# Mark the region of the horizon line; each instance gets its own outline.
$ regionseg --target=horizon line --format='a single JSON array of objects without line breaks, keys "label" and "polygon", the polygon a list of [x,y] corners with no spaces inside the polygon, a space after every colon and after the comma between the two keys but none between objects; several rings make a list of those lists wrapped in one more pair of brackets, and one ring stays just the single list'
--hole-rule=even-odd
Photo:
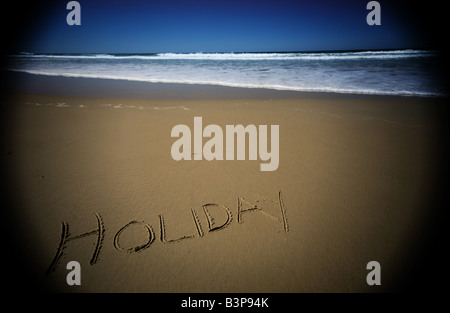
[{"label": "horizon line", "polygon": [[14,54],[43,54],[66,55],[73,54],[71,55],[82,54],[102,54],[125,55],[148,55],[169,54],[167,53],[176,54],[248,54],[253,53],[258,54],[258,53],[262,54],[267,53],[267,54],[274,53],[321,53],[346,52],[355,52],[378,51],[389,51],[412,50],[437,51],[440,49],[426,48],[415,48],[411,47],[409,48],[403,48],[361,49],[334,49],[312,50],[301,50],[259,51],[226,51],[214,52],[210,51],[172,52],[36,52],[24,51],[9,53],[9,55]]}]

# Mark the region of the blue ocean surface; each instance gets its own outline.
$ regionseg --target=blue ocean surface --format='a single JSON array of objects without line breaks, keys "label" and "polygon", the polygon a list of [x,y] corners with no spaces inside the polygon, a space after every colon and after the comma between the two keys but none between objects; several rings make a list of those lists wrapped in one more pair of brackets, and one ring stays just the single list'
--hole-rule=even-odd
[{"label": "blue ocean surface", "polygon": [[441,96],[445,95],[438,73],[438,55],[437,51],[419,50],[389,50],[383,51],[296,52],[268,53],[184,53],[132,54],[42,54],[24,53],[10,56],[8,70],[24,72],[42,75],[96,78],[150,82],[169,83],[201,84],[249,88],[263,88],[281,90],[387,95],[422,96]]}]

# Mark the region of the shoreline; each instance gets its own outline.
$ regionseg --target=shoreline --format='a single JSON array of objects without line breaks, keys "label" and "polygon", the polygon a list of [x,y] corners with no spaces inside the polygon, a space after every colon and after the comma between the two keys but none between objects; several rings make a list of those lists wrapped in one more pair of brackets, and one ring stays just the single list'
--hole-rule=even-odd
[{"label": "shoreline", "polygon": [[[49,77],[16,73],[9,78],[2,101],[2,185],[7,207],[4,231],[9,250],[15,257],[13,266],[30,269],[22,274],[40,288],[57,291],[72,291],[66,283],[66,262],[73,260],[80,262],[83,272],[82,292],[373,292],[365,282],[367,262],[374,260],[383,265],[382,286],[376,291],[396,291],[411,287],[407,284],[418,276],[425,281],[427,273],[419,270],[441,259],[443,197],[446,193],[447,155],[445,144],[448,110],[445,98],[291,92],[227,87],[145,83],[96,79]],[[279,168],[270,172],[260,172],[260,160],[173,160],[170,150],[176,138],[171,138],[171,128],[182,123],[192,128],[195,117],[202,117],[203,125],[279,125]]]},{"label": "shoreline", "polygon": [[2,80],[6,81],[7,89],[10,93],[36,94],[91,98],[115,98],[173,100],[196,100],[219,99],[294,99],[317,98],[325,99],[348,98],[403,99],[403,98],[438,99],[446,98],[446,95],[398,95],[343,92],[281,90],[266,88],[233,87],[207,84],[171,83],[159,83],[108,78],[68,77],[26,73],[22,72],[2,70]]}]

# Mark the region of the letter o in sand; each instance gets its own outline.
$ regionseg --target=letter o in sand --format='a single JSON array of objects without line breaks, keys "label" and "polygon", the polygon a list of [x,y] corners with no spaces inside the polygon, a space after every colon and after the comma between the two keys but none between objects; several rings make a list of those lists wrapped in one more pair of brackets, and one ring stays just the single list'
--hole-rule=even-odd
[{"label": "letter o in sand", "polygon": [[[114,238],[114,246],[118,251],[132,253],[141,251],[147,248],[151,245],[155,238],[155,235],[153,230],[151,226],[143,222],[135,221],[131,221],[120,229],[116,234]],[[148,238],[147,242],[141,245],[134,246],[127,248],[122,247],[119,243],[119,239],[120,237],[126,229],[130,227],[132,225],[141,225],[144,227],[148,234]]]}]

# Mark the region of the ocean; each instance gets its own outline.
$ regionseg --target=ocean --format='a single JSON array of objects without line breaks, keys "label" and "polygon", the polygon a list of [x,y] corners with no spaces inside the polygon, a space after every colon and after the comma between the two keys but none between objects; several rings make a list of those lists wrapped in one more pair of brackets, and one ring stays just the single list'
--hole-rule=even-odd
[{"label": "ocean", "polygon": [[23,53],[9,56],[8,70],[41,75],[111,79],[159,83],[173,83],[196,84],[251,88],[261,88],[283,90],[384,95],[421,96],[442,96],[446,94],[438,74],[438,53],[434,51],[410,50],[313,52],[242,53],[166,53],[144,54],[43,54]]}]

